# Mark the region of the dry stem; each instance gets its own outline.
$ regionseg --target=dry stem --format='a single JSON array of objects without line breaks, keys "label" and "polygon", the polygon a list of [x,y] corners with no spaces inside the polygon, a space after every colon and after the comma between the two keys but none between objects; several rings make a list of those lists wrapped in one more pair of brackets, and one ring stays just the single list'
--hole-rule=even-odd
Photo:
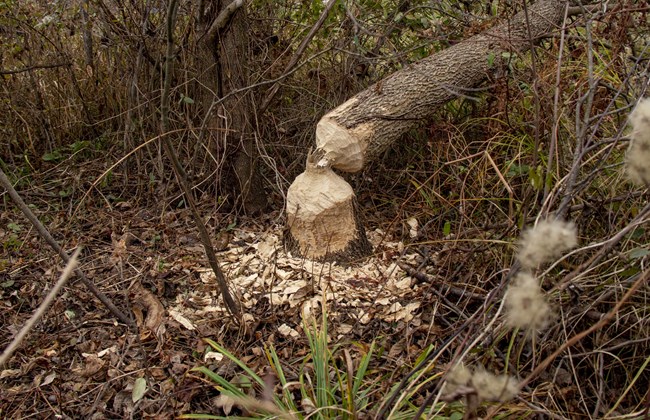
[{"label": "dry stem", "polygon": [[613,319],[621,308],[641,285],[650,278],[650,270],[645,270],[639,277],[621,299],[617,303],[615,307],[604,316],[598,322],[587,329],[577,334],[563,344],[554,352],[538,365],[520,384],[522,388],[542,372],[547,369],[551,362],[570,347],[574,346],[584,338],[593,332],[602,328]]}]

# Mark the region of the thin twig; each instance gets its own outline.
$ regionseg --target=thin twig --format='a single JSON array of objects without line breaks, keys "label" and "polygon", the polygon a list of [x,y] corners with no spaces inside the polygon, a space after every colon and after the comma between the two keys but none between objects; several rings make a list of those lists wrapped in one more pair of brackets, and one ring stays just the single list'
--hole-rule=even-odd
[{"label": "thin twig", "polygon": [[[337,0],[329,0],[319,19],[307,35],[302,41],[298,48],[291,58],[289,62],[282,73],[286,74],[291,71],[305,51],[310,42],[325,21],[331,10]],[[276,81],[269,90],[258,111],[259,114],[263,114],[270,104],[279,89],[280,84]]]},{"label": "thin twig", "polygon": [[[497,296],[501,293],[502,289],[509,280],[512,272],[517,270],[516,263],[508,275],[504,276],[499,286],[491,291],[485,298],[483,305],[478,309],[450,336],[446,338],[442,344],[430,353],[405,375],[397,386],[393,388],[390,397],[382,403],[378,412],[373,419],[383,419],[389,417],[388,413],[397,408],[396,400],[401,399],[400,396],[411,378],[430,362],[435,359],[454,341],[475,322],[478,316],[487,312]],[[503,307],[500,304],[498,311]],[[396,405],[391,410],[394,403]],[[487,328],[482,330],[486,332]]]},{"label": "thin twig", "polygon": [[[579,118],[581,105],[583,98],[579,100],[576,111],[576,131],[578,138],[582,138],[584,142],[576,140],[576,150],[574,153],[574,160],[568,174],[565,177],[564,186],[561,187],[566,192],[559,205],[556,214],[558,218],[564,218],[569,210],[572,201],[576,198],[589,186],[591,181],[600,167],[609,160],[605,157],[600,158],[596,169],[592,170],[591,174],[587,176],[585,180],[578,182],[577,177],[578,173],[587,154],[592,151],[592,147],[596,144],[596,137],[600,131],[599,128],[603,120],[613,112],[620,112],[628,107],[621,107],[612,112],[611,108],[617,105],[617,101],[622,94],[624,89],[628,86],[634,74],[646,72],[650,69],[650,61],[643,68],[641,65],[643,61],[643,55],[649,48],[646,46],[640,56],[636,58],[633,67],[638,72],[630,71],[620,85],[614,96],[610,101],[602,112],[592,117],[585,118],[585,126],[591,124],[591,133],[588,139],[583,138],[586,134],[587,127],[581,132]],[[621,138],[625,126],[621,126],[613,139],[616,141]],[[543,206],[550,206],[550,196]],[[608,155],[612,152],[613,148],[609,148]],[[593,87],[590,81],[590,89],[595,89],[594,85]]]},{"label": "thin twig", "polygon": [[535,377],[548,368],[551,362],[557,358],[562,353],[579,342],[593,332],[602,328],[614,318],[621,308],[640,286],[650,278],[650,270],[645,270],[639,277],[621,299],[617,303],[614,308],[610,311],[598,322],[587,329],[577,334],[567,341],[563,343],[560,347],[543,361],[520,383],[520,387],[523,387],[532,381]]},{"label": "thin twig", "polygon": [[[444,294],[433,285],[437,282],[434,277],[413,268],[404,262],[398,260],[397,265],[405,271],[410,276],[425,284],[430,284],[433,290],[439,297],[443,298]],[[483,301],[486,296],[482,294],[471,292],[471,291],[454,286],[443,284],[441,288],[443,288],[451,294],[468,299]],[[462,312],[458,315],[463,316]]]},{"label": "thin twig", "polygon": [[77,264],[77,259],[81,250],[80,246],[74,253],[67,264],[59,279],[29,320],[25,324],[21,330],[7,347],[0,357],[0,366],[4,365],[21,343],[29,332],[45,313],[52,303],[60,290],[65,284],[72,274]]},{"label": "thin twig", "polygon": [[545,180],[544,185],[544,193],[542,202],[546,202],[547,199],[550,192],[550,180],[552,177],[553,165],[555,162],[555,151],[558,146],[558,136],[560,128],[559,105],[560,90],[562,79],[562,69],[565,40],[567,28],[567,22],[568,2],[565,6],[565,13],[561,29],[559,50],[557,62],[556,77],[554,90],[553,111],[553,128],[551,134],[551,139],[549,147]]},{"label": "thin twig", "polygon": [[557,210],[557,219],[565,219],[571,203],[578,193],[577,185],[578,181],[578,177],[585,155],[585,150],[589,145],[591,139],[587,136],[595,92],[598,87],[599,81],[594,78],[593,44],[591,27],[592,23],[590,18],[585,24],[587,43],[586,51],[587,53],[587,73],[588,87],[587,92],[578,99],[575,114],[575,130],[576,134],[574,156],[571,169],[567,175],[567,179],[565,189],[566,193],[563,198]]},{"label": "thin twig", "polygon": [[46,69],[62,67],[66,66],[70,66],[70,63],[66,62],[62,63],[34,65],[18,69],[10,69],[12,70],[4,69],[0,69],[0,75],[10,75],[15,74],[41,69]]},{"label": "thin twig", "polygon": [[210,118],[215,108],[231,97],[254,89],[259,87],[272,84],[283,80],[287,78],[311,61],[331,51],[331,49],[326,49],[326,50],[315,53],[303,62],[288,72],[285,73],[274,79],[261,81],[238,89],[233,90],[219,98],[215,98],[211,103],[202,120],[201,126],[199,130],[198,138],[198,142],[204,141],[203,140]]},{"label": "thin twig", "polygon": [[[648,203],[630,223],[610,238],[602,243],[602,248],[592,256],[589,260],[582,264],[564,277],[551,291],[557,290],[561,291],[567,288],[571,282],[573,280],[581,274],[595,265],[603,258],[631,231],[645,221],[650,214],[650,203]],[[546,272],[546,273],[550,272],[550,267]],[[558,263],[556,262],[553,266],[554,266]]]}]

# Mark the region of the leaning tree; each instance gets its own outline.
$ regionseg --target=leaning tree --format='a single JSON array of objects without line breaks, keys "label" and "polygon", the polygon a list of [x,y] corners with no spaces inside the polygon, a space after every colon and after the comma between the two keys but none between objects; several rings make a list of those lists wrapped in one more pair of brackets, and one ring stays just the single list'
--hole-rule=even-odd
[{"label": "leaning tree", "polygon": [[342,261],[368,254],[372,250],[358,216],[354,191],[348,183],[333,171],[359,172],[365,164],[376,158],[407,131],[424,119],[433,115],[442,105],[473,90],[501,68],[503,57],[530,49],[536,43],[553,33],[566,16],[570,2],[557,0],[543,0],[526,7],[508,21],[412,64],[376,83],[325,115],[316,126],[316,149],[308,154],[305,171],[294,180],[287,193],[287,224],[285,241],[293,252],[309,258]]}]

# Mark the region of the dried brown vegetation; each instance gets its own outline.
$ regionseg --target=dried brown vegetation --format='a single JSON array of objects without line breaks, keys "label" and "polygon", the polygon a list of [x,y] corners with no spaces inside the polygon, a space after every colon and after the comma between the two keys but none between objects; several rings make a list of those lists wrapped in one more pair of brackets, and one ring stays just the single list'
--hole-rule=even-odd
[{"label": "dried brown vegetation", "polygon": [[[82,245],[79,267],[138,326],[132,329],[119,321],[74,277],[0,372],[0,418],[85,418],[172,417],[199,412],[223,415],[228,402],[193,366],[207,366],[242,387],[242,369],[216,356],[202,338],[213,338],[261,376],[270,371],[268,351],[273,345],[293,386],[273,391],[300,399],[299,380],[313,369],[303,318],[319,317],[326,301],[332,350],[338,370],[354,371],[374,341],[377,348],[364,376],[364,387],[373,390],[354,416],[416,418],[420,411],[439,415],[598,418],[644,417],[650,408],[649,204],[647,187],[629,182],[623,167],[629,140],[628,116],[640,98],[648,96],[650,61],[648,5],[631,1],[568,7],[563,24],[527,53],[514,50],[495,58],[489,81],[449,102],[419,128],[410,131],[362,173],[349,176],[374,254],[345,266],[314,263],[287,255],[282,246],[283,207],[288,184],[301,172],[320,117],[355,94],[407,64],[461,41],[523,10],[523,2],[428,2],[422,1],[336,2],[302,54],[299,47],[324,12],[322,1],[247,2],[211,37],[210,27],[228,2],[178,2],[168,130],[161,131],[160,107],[164,81],[166,1],[85,0],[68,2],[0,1],[0,168],[54,237],[68,251]],[[57,281],[63,265],[5,193],[0,211],[0,348],[6,348]],[[537,333],[512,330],[503,296],[519,269],[515,253],[523,228],[555,215],[576,225],[578,246],[531,270],[555,318]],[[209,269],[187,206],[159,140],[168,137],[183,165],[243,316],[237,323],[229,317]],[[471,380],[460,381],[452,397],[442,397],[445,372],[460,362],[494,374],[506,374],[519,380],[519,394],[508,402],[478,405]],[[264,405],[269,390],[251,386],[249,395]],[[644,161],[628,156],[642,170]],[[247,414],[235,404],[231,413]],[[230,30],[247,36],[233,39]]]}]

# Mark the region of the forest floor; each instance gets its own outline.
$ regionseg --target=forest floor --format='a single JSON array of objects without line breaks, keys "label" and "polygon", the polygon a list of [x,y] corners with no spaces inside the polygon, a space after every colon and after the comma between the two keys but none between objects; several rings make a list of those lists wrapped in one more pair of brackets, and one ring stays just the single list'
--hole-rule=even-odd
[{"label": "forest floor", "polygon": [[[32,179],[29,188],[17,188],[55,238],[70,252],[81,245],[80,268],[138,326],[132,329],[121,323],[78,281],[72,278],[0,372],[0,419],[55,418],[69,419],[172,418],[185,414],[208,413],[215,415],[242,414],[241,408],[231,406],[209,380],[194,368],[203,366],[234,382],[243,370],[214,350],[205,339],[216,341],[258,375],[269,379],[277,396],[283,393],[269,360],[270,348],[278,354],[288,382],[298,383],[311,356],[307,330],[311,320],[322,321],[325,308],[329,343],[335,361],[348,369],[355,369],[371,347],[376,349],[366,376],[374,398],[358,418],[372,418],[378,408],[425,355],[440,350],[431,378],[419,384],[409,403],[415,410],[440,389],[441,377],[460,352],[472,351],[472,358],[493,372],[505,372],[510,364],[519,366],[521,377],[555,349],[566,324],[559,322],[537,346],[524,340],[511,352],[512,340],[499,323],[489,330],[496,307],[494,299],[504,288],[503,274],[510,267],[503,250],[516,241],[516,229],[487,219],[463,230],[463,237],[430,231],[424,216],[419,224],[397,218],[394,205],[378,206],[365,190],[360,196],[368,236],[374,248],[373,256],[349,264],[319,263],[288,255],[283,246],[283,214],[278,210],[233,223],[215,212],[215,202],[204,199],[200,206],[231,289],[242,307],[241,323],[234,322],[226,310],[188,209],[171,208],[162,198],[157,207],[104,197],[89,198],[79,206],[81,195],[68,199],[59,184]],[[576,378],[594,379],[592,366],[584,364],[569,372],[562,361],[539,376],[539,381],[504,409],[507,413],[546,413],[541,403],[563,413],[585,413],[586,400],[602,413],[610,406],[642,407],[644,391],[643,359],[645,318],[630,325],[623,316],[612,333],[618,340],[615,348],[608,337],[601,345],[587,339],[575,352],[596,355],[593,345],[610,346],[611,352],[634,363],[627,375],[606,376],[608,391],[595,401],[584,390],[591,385]],[[5,349],[58,280],[64,265],[8,199],[0,213],[0,242],[4,248],[0,262],[0,345]],[[599,306],[588,299],[574,296],[564,303],[565,316],[577,318],[570,331],[581,331],[596,322],[613,304],[616,292],[606,301],[598,291]],[[463,406],[452,403],[449,418],[464,411]]]},{"label": "forest floor", "polygon": [[[4,418],[119,418],[138,417],[171,418],[182,413],[204,412],[221,413],[216,390],[191,369],[202,364],[226,374],[235,365],[212,360],[203,338],[211,338],[232,351],[259,373],[268,369],[264,349],[271,344],[288,363],[306,354],[307,343],[303,330],[303,320],[322,314],[321,300],[327,299],[328,329],[333,342],[367,346],[375,340],[385,351],[382,368],[394,376],[403,372],[441,332],[441,320],[436,319],[438,285],[425,283],[407,275],[397,262],[436,278],[435,253],[423,248],[405,253],[403,244],[377,228],[367,234],[376,249],[372,257],[347,267],[329,263],[321,264],[287,255],[282,245],[282,229],[278,212],[244,222],[221,234],[214,228],[222,268],[242,306],[244,327],[237,327],[229,318],[187,209],[159,213],[122,202],[109,209],[88,210],[71,224],[63,211],[39,215],[68,250],[83,245],[80,268],[117,306],[137,320],[137,332],[116,321],[114,316],[79,282],[72,279],[0,373],[0,416]],[[3,349],[37,308],[62,271],[64,265],[17,211],[7,211],[0,214],[0,242],[4,244],[0,285]],[[132,398],[136,378],[146,378],[147,392],[135,404]],[[466,286],[458,285],[449,294],[458,298]],[[478,296],[486,291],[471,287],[471,296]],[[24,198],[28,202],[37,200],[28,193]]]}]

